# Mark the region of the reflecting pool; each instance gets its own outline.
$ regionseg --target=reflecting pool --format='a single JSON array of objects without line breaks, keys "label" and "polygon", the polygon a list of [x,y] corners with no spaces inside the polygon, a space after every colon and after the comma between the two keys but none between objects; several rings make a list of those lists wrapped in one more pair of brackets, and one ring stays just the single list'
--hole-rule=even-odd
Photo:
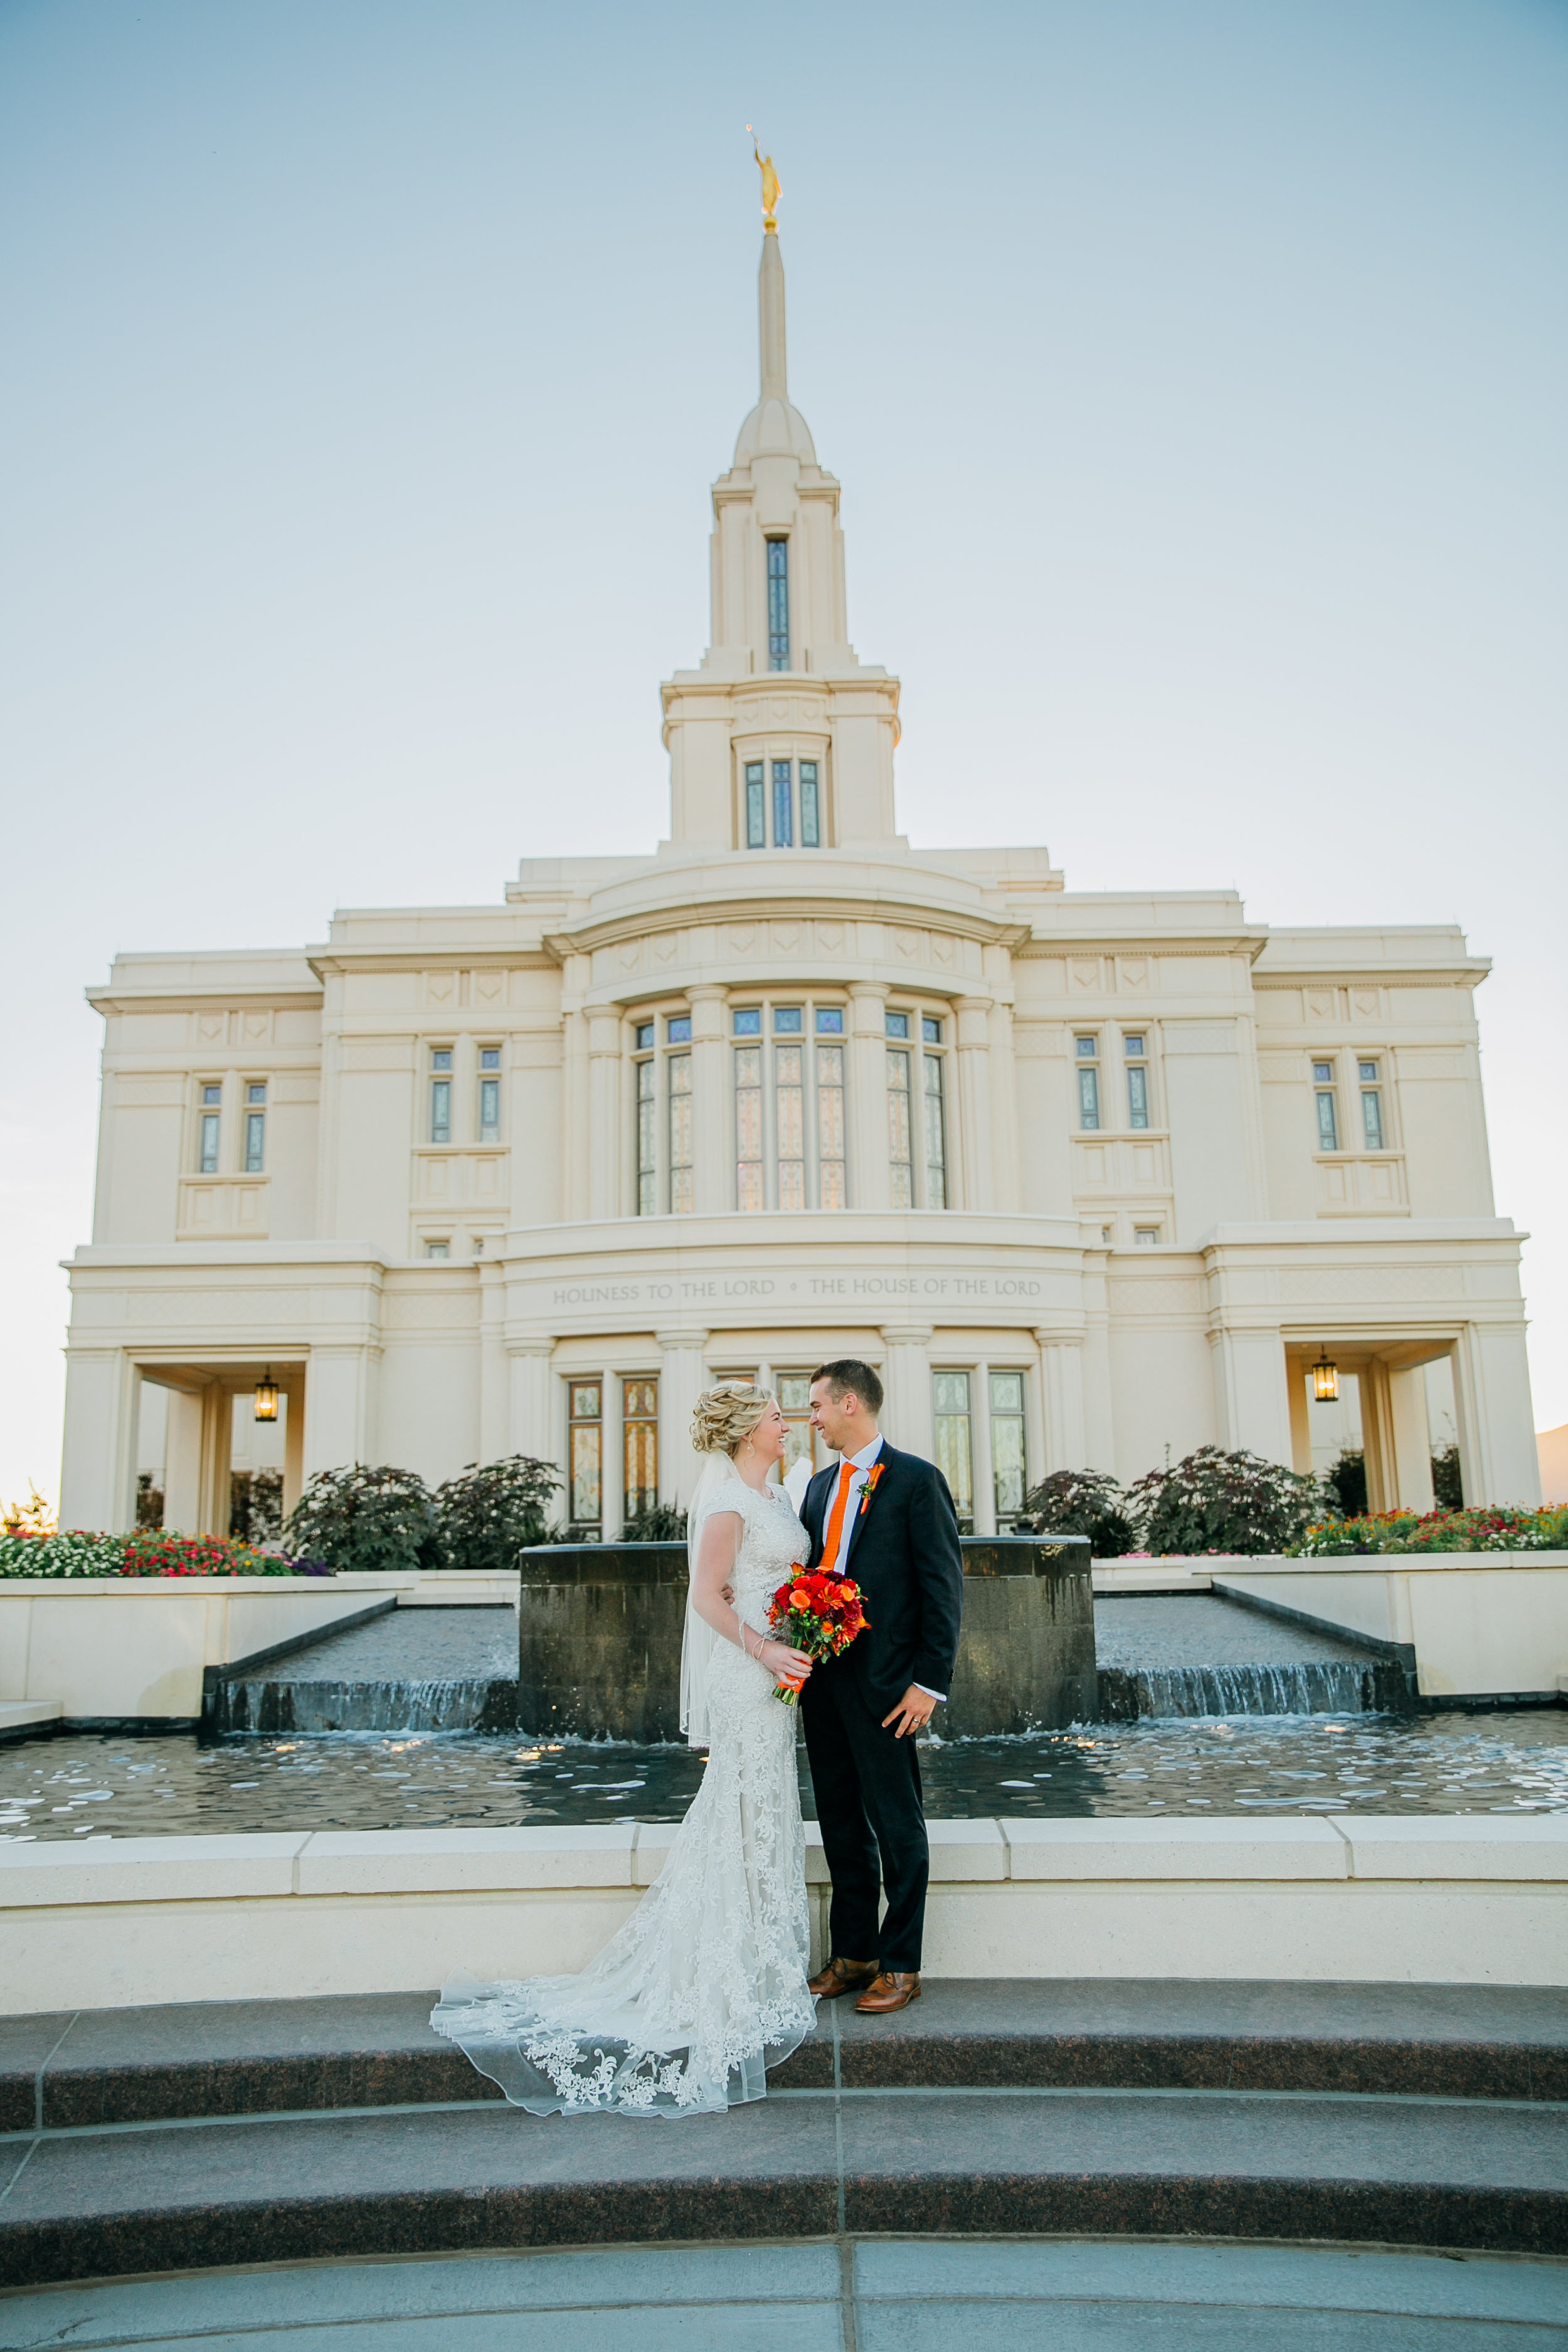
[{"label": "reflecting pool", "polygon": [[[524,1742],[512,1734],[358,1734],[232,1738],[204,1747],[188,1736],[65,1736],[0,1746],[0,1838],[12,1841],[310,1830],[679,1820],[700,1782],[704,1759],[681,1747]],[[1142,1720],[992,1740],[921,1743],[921,1769],[932,1818],[1006,1814],[1069,1817],[1188,1811],[1492,1813],[1568,1809],[1568,1708],[1478,1714]],[[816,1811],[802,1748],[801,1792],[808,1816]]]}]

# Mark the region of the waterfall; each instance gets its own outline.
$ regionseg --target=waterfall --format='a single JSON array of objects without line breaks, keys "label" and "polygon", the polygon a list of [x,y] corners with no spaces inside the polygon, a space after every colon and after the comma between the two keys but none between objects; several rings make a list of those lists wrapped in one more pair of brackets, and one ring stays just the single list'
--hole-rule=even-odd
[{"label": "waterfall", "polygon": [[405,1732],[496,1730],[513,1727],[516,1718],[516,1685],[477,1677],[340,1681],[287,1678],[282,1675],[222,1681],[214,1694],[209,1727],[216,1733],[315,1733],[343,1730]]},{"label": "waterfall", "polygon": [[1403,1674],[1393,1663],[1327,1659],[1273,1664],[1105,1667],[1100,1671],[1100,1708],[1103,1718],[1336,1715],[1396,1710],[1406,1705]]}]

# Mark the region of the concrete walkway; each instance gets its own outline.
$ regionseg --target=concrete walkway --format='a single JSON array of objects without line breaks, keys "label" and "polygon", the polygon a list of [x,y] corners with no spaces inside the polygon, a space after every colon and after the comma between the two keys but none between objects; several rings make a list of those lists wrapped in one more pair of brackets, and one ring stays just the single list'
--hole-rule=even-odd
[{"label": "concrete walkway", "polygon": [[1568,2264],[1548,2262],[1289,2246],[1011,2240],[844,2240],[776,2244],[628,2247],[266,2268],[0,2295],[0,2352],[62,2345],[168,2352],[195,2344],[215,2352],[950,2352],[982,2341],[993,2352],[1540,2352],[1568,2344]]}]

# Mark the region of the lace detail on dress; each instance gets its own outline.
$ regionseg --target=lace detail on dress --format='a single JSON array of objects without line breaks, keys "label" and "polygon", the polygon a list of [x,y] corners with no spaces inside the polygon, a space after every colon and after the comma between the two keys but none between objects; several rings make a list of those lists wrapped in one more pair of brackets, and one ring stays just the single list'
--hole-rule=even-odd
[{"label": "lace detail on dress", "polygon": [[[660,1874],[629,1919],[582,1974],[485,1985],[461,1972],[449,1979],[430,2021],[516,2104],[538,2114],[606,2111],[671,2116],[711,2112],[765,2095],[765,2067],[783,2062],[812,2029],[816,2009],[806,1988],[809,1929],[795,1750],[797,1712],[775,1701],[773,1675],[727,1641],[710,1663],[709,1687],[710,1753],[701,1788],[685,1817]],[[743,1531],[731,1582],[739,1616],[763,1631],[772,1594],[789,1569],[809,1557],[809,1539],[786,1498],[738,1486]]]}]

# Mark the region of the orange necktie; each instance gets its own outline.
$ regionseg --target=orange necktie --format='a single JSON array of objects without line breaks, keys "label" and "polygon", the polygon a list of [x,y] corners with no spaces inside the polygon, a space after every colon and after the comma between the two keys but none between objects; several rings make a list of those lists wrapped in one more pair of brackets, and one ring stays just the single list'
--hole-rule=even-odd
[{"label": "orange necktie", "polygon": [[841,1465],[839,1485],[830,1516],[823,1552],[823,1569],[830,1571],[837,1566],[846,1507],[855,1466],[847,1457]]}]

